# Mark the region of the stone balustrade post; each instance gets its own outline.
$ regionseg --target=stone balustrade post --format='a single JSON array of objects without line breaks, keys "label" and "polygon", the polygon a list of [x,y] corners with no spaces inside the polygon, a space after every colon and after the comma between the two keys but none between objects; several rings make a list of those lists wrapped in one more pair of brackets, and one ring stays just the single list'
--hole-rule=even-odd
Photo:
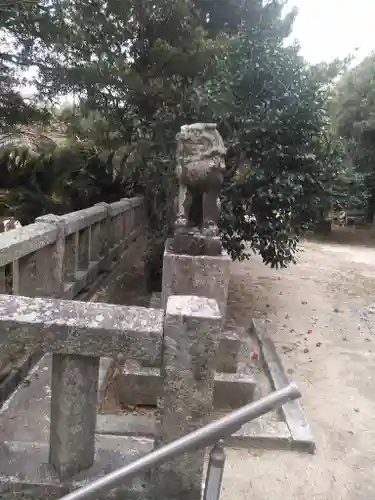
[{"label": "stone balustrade post", "polygon": [[[219,307],[216,300],[202,297],[182,296],[170,296],[167,303],[164,327],[164,340],[162,364],[163,394],[160,400],[160,411],[158,428],[156,438],[156,446],[165,444],[202,426],[210,421],[213,404],[215,362],[222,322]],[[178,457],[169,463],[161,466],[154,474],[156,497],[168,500],[200,500],[204,458],[204,449]]]},{"label": "stone balustrade post", "polygon": [[103,252],[104,242],[101,233],[103,229],[103,221],[101,221],[92,225],[90,230],[89,255],[90,262],[99,262],[103,256]]},{"label": "stone balustrade post", "polygon": [[131,211],[130,209],[128,214],[127,221],[127,226],[129,234],[129,235],[133,232],[136,227],[135,218],[135,209],[132,205]]},{"label": "stone balustrade post", "polygon": [[113,238],[111,220],[111,214],[110,205],[104,202],[100,202],[95,206],[100,206],[106,208],[106,217],[102,222],[99,229],[100,233],[101,242],[100,247],[100,253],[103,258],[101,262],[101,271],[110,271],[112,262],[111,257],[111,251],[113,244]]},{"label": "stone balustrade post", "polygon": [[[64,223],[60,218],[51,214],[36,219],[35,223],[25,228],[35,232],[40,239],[41,246],[28,254],[13,261],[12,266],[12,290],[13,294],[34,297],[62,297],[64,286],[63,278],[65,243]],[[43,240],[47,237],[53,241],[46,245]]]},{"label": "stone balustrade post", "polygon": [[48,223],[56,227],[57,231],[55,246],[52,256],[52,271],[45,284],[45,296],[49,296],[58,298],[63,296],[64,290],[65,264],[65,224],[61,217],[51,214],[36,218],[36,222]]},{"label": "stone balustrade post", "polygon": [[128,213],[128,230],[129,236],[137,227],[138,223],[137,216],[137,212],[138,204],[136,203],[136,199],[132,198],[131,201],[131,208]]},{"label": "stone balustrade post", "polygon": [[78,271],[87,271],[89,266],[90,254],[91,225],[78,232]]},{"label": "stone balustrade post", "polygon": [[4,266],[0,268],[0,294],[6,294],[6,281],[5,266]]},{"label": "stone balustrade post", "polygon": [[127,206],[121,215],[121,221],[120,225],[121,231],[121,238],[120,236],[121,244],[121,251],[123,251],[128,242],[128,237],[130,236],[130,232],[128,226],[129,218],[129,214],[132,209],[131,201],[126,198],[124,198],[120,201],[126,203],[126,207]]},{"label": "stone balustrade post", "polygon": [[12,294],[15,295],[19,295],[20,293],[20,271],[19,260],[17,260],[12,262]]},{"label": "stone balustrade post", "polygon": [[100,358],[77,355],[54,354],[53,358],[51,387],[52,391],[51,402],[50,446],[49,461],[60,478],[66,478],[74,475],[92,466],[95,458],[95,435],[97,408],[97,396],[99,365]]},{"label": "stone balustrade post", "polygon": [[66,281],[70,281],[75,282],[78,269],[78,261],[79,235],[78,230],[66,237],[65,243],[66,247],[65,252],[65,275]]},{"label": "stone balustrade post", "polygon": [[138,204],[136,207],[136,223],[137,227],[139,225],[145,224],[144,223],[146,219],[146,209],[144,201],[142,204]]},{"label": "stone balustrade post", "polygon": [[112,237],[113,246],[112,255],[112,260],[119,260],[122,254],[125,247],[126,241],[126,220],[128,208],[131,208],[131,204],[130,200],[126,199],[121,199],[120,201],[112,203],[110,206],[110,214],[111,218],[110,225]]}]

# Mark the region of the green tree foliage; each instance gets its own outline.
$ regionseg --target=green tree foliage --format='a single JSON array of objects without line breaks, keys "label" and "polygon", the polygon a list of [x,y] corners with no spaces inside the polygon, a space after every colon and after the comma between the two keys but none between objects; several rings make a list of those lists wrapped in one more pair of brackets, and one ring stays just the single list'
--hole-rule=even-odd
[{"label": "green tree foliage", "polygon": [[0,160],[1,185],[4,193],[1,198],[0,211],[6,214],[13,215],[24,224],[32,223],[38,216],[53,213],[60,215],[72,211],[86,208],[102,201],[111,202],[117,201],[123,194],[124,190],[123,184],[120,179],[116,177],[113,171],[112,163],[101,157],[97,148],[79,144],[62,146],[51,143],[45,144],[27,144],[24,139],[20,146],[3,148]]},{"label": "green tree foliage", "polygon": [[53,2],[53,6],[46,8],[51,3],[40,3],[40,14],[43,22],[25,25],[23,30],[15,34],[23,45],[22,59],[31,59],[40,70],[39,89],[48,97],[60,93],[74,93],[84,101],[82,108],[83,119],[87,121],[94,115],[90,112],[100,111],[100,116],[109,121],[111,129],[111,140],[105,147],[117,148],[126,145],[121,164],[124,180],[144,193],[150,205],[151,226],[155,229],[162,228],[164,221],[171,217],[173,208],[170,182],[174,168],[173,159],[174,137],[180,126],[188,121],[200,119],[195,90],[212,72],[216,47],[211,39],[206,35],[192,3],[184,0],[155,2],[143,1],[132,2],[112,0],[108,2],[63,0]]},{"label": "green tree foliage", "polygon": [[126,194],[142,192],[149,203],[151,226],[155,232],[164,234],[168,231],[173,213],[175,135],[183,123],[216,120],[229,148],[227,158],[228,168],[237,167],[236,175],[226,183],[222,199],[223,215],[221,224],[224,244],[234,258],[246,257],[248,248],[260,253],[266,263],[283,266],[293,261],[299,236],[315,220],[317,209],[325,200],[335,154],[330,143],[326,101],[330,81],[340,70],[338,63],[327,67],[310,67],[299,55],[297,46],[287,47],[285,41],[291,30],[295,13],[283,18],[284,0],[163,0],[157,1],[42,0],[30,3],[25,11],[14,17],[13,34],[18,43],[18,62],[34,64],[39,70],[37,84],[42,96],[51,98],[59,94],[72,93],[82,101],[79,108],[62,116],[79,147],[98,152],[98,183],[103,162],[109,166],[113,180],[119,181]]},{"label": "green tree foliage", "polygon": [[348,161],[349,168],[345,169],[346,176],[352,176],[352,188],[354,196],[364,202],[368,209],[369,218],[371,221],[375,213],[375,53],[365,59],[358,65],[345,73],[337,86],[332,108],[336,133],[342,140]]},{"label": "green tree foliage", "polygon": [[225,244],[234,258],[246,257],[246,247],[259,252],[266,263],[284,266],[293,261],[299,237],[316,219],[324,209],[329,195],[330,180],[337,157],[337,150],[331,145],[327,109],[327,94],[331,80],[342,70],[341,62],[311,67],[299,55],[297,46],[284,47],[285,37],[289,35],[294,17],[294,13],[282,19],[282,2],[270,2],[265,6],[258,2],[258,8],[230,41],[226,84],[229,102],[227,115],[222,116],[222,102],[217,109],[217,120],[221,122],[221,130],[236,159],[235,164],[244,160],[245,166],[226,187],[223,199],[224,212],[222,224]]},{"label": "green tree foliage", "polygon": [[347,159],[340,164],[335,173],[332,191],[333,208],[337,210],[343,209],[352,210],[364,210],[368,203],[368,191],[365,184],[367,176],[354,167],[349,159]]},{"label": "green tree foliage", "polygon": [[44,121],[49,118],[44,109],[38,109],[30,103],[26,102],[17,89],[22,82],[17,73],[20,63],[15,52],[13,44],[13,35],[15,28],[17,30],[16,19],[20,25],[23,22],[28,23],[32,21],[28,14],[28,4],[32,5],[34,1],[12,0],[2,0],[0,3],[0,113],[0,133],[8,130],[15,125],[24,124],[37,121]]}]

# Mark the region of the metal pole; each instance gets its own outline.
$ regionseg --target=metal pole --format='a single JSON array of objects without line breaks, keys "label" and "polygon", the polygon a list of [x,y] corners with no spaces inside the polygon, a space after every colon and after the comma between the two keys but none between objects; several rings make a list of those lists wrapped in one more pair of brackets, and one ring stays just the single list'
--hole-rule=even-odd
[{"label": "metal pole", "polygon": [[205,488],[203,500],[219,500],[220,496],[221,487],[224,468],[225,462],[225,454],[223,446],[224,444],[221,439],[213,448],[210,454],[206,480],[205,484]]},{"label": "metal pole", "polygon": [[131,478],[141,472],[157,466],[180,454],[193,451],[208,446],[238,430],[242,425],[261,416],[291,400],[298,399],[302,395],[295,384],[291,384],[286,387],[270,394],[233,412],[219,420],[215,421],[155,450],[127,465],[91,483],[64,496],[59,500],[96,500],[99,494],[117,487],[123,484],[124,480]]}]

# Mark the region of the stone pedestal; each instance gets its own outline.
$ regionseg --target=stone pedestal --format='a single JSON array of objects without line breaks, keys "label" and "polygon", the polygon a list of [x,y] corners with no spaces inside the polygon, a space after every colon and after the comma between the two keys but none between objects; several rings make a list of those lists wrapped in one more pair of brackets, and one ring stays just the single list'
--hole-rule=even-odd
[{"label": "stone pedestal", "polygon": [[[162,366],[163,390],[160,417],[155,443],[157,447],[170,442],[208,423],[212,418],[215,366],[215,361],[219,340],[221,325],[221,319],[218,304],[213,300],[191,296],[174,296],[169,298],[166,310],[164,329],[164,345]],[[155,487],[155,498],[170,500],[200,500],[205,449],[183,454],[153,471],[153,483]]]},{"label": "stone pedestal", "polygon": [[221,255],[216,256],[208,255],[190,255],[177,253],[172,250],[173,245],[171,240],[167,240],[166,248],[164,253],[163,266],[162,293],[161,307],[165,309],[168,298],[172,295],[191,295],[215,299],[219,305],[222,318],[224,319],[226,312],[231,260],[225,251],[221,251]]}]

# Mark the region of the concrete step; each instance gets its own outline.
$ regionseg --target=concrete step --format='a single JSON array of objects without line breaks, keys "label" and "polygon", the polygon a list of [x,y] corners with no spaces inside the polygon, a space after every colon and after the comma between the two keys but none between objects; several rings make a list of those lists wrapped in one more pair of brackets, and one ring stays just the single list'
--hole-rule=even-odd
[{"label": "concrete step", "polygon": [[[44,442],[48,442],[49,436],[50,412],[51,390],[52,355],[45,355],[33,368],[25,380],[17,389],[4,403],[0,410],[0,442],[7,441]],[[111,368],[114,361],[110,358],[100,358],[99,375],[98,400],[102,398],[104,394],[109,376],[111,375]]]},{"label": "concrete step", "polygon": [[[33,499],[52,498],[47,494],[60,492],[57,499],[67,490],[77,488],[117,469],[118,469],[153,450],[153,439],[120,436],[98,435],[96,439],[96,453],[94,465],[76,476],[71,480],[61,481],[49,464],[49,445],[44,442],[29,442],[11,441],[0,446],[0,486],[1,498],[20,498],[16,495],[11,496],[17,486],[23,486],[27,488],[27,495],[21,498]],[[137,490],[147,483],[148,479],[147,473],[138,475],[134,480],[127,481],[126,490]],[[41,494],[39,487],[43,487],[43,493]]]},{"label": "concrete step", "polygon": [[[121,374],[116,377],[115,382],[116,394],[121,405],[144,406],[156,406],[158,400],[162,395],[163,381],[158,368],[143,367],[136,362],[129,361],[123,366]],[[216,409],[227,410],[238,408],[252,401],[254,397],[254,393],[256,386],[255,380],[248,373],[216,373],[215,377],[214,396],[214,406]]]},{"label": "concrete step", "polygon": [[[291,435],[287,426],[284,422],[277,420],[274,413],[270,413],[245,424],[236,432],[224,439],[225,446],[246,449],[291,449]],[[133,414],[120,414],[116,415],[98,415],[97,424],[97,433],[101,435],[144,437],[151,439],[155,437],[157,427],[155,416],[149,416]],[[219,414],[215,417],[219,418],[224,415]]]}]

